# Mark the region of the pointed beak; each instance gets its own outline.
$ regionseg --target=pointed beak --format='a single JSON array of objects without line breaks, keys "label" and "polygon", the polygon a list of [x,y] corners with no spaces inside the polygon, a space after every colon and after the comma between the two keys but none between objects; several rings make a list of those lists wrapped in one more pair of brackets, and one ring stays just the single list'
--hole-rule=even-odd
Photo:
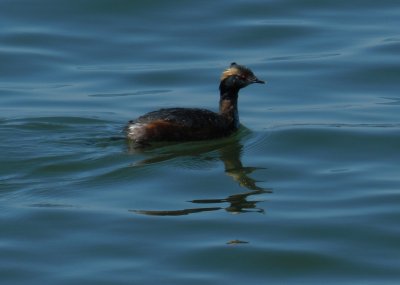
[{"label": "pointed beak", "polygon": [[264,84],[267,82],[257,79],[259,78],[254,78],[252,81],[252,83],[257,83]]}]

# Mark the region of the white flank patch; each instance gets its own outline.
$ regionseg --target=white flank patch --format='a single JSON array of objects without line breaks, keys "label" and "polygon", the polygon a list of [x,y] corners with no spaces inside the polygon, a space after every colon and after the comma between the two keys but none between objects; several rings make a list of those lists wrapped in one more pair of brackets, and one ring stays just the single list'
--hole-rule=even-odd
[{"label": "white flank patch", "polygon": [[144,126],[147,124],[138,123],[134,123],[136,124],[130,124],[128,127],[128,134],[127,134],[131,139],[136,140],[140,138],[143,134]]}]

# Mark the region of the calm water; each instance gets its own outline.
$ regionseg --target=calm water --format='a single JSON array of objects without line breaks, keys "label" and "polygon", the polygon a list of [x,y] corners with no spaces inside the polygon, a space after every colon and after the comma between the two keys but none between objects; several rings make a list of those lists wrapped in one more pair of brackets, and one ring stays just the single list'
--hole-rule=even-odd
[{"label": "calm water", "polygon": [[[250,0],[212,1],[99,1],[1,0],[0,5],[0,190],[0,284],[361,284],[399,284],[400,280],[400,118],[400,33],[400,4],[398,0],[366,1]],[[267,85],[251,86],[241,91],[240,113],[243,126],[236,135],[223,140],[157,146],[141,152],[135,151],[121,138],[124,124],[144,112],[163,107],[181,106],[217,108],[219,75],[233,61],[250,66],[258,77],[268,81]]]}]

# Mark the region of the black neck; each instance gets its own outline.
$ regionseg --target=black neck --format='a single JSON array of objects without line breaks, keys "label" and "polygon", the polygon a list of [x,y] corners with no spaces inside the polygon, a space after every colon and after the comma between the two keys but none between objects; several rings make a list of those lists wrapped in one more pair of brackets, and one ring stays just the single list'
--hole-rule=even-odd
[{"label": "black neck", "polygon": [[229,123],[231,128],[237,129],[239,126],[238,100],[238,95],[239,89],[231,88],[226,83],[226,79],[220,83],[220,89],[219,113],[227,119]]}]

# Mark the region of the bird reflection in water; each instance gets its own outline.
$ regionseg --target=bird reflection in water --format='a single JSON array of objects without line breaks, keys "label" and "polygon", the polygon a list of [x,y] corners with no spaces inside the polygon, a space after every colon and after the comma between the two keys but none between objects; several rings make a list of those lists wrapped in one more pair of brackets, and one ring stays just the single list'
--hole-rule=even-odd
[{"label": "bird reflection in water", "polygon": [[[180,216],[203,212],[223,210],[232,213],[243,213],[250,212],[265,213],[264,209],[257,205],[264,200],[249,200],[250,197],[273,192],[269,189],[266,189],[257,185],[257,181],[250,177],[251,173],[262,168],[252,167],[243,167],[241,160],[241,154],[243,150],[243,146],[240,141],[249,131],[242,126],[242,130],[237,134],[228,139],[224,139],[212,142],[193,144],[188,147],[177,146],[177,151],[170,151],[166,154],[155,156],[141,161],[135,164],[137,166],[150,164],[167,160],[182,156],[193,156],[208,153],[214,151],[218,151],[220,160],[224,163],[225,173],[240,185],[246,192],[231,195],[225,198],[219,199],[206,199],[194,200],[188,201],[194,204],[211,205],[219,205],[215,207],[198,207],[176,210],[131,210],[129,211],[139,214],[158,216]],[[129,149],[134,152],[138,150]],[[223,205],[228,203],[228,207]]]}]

